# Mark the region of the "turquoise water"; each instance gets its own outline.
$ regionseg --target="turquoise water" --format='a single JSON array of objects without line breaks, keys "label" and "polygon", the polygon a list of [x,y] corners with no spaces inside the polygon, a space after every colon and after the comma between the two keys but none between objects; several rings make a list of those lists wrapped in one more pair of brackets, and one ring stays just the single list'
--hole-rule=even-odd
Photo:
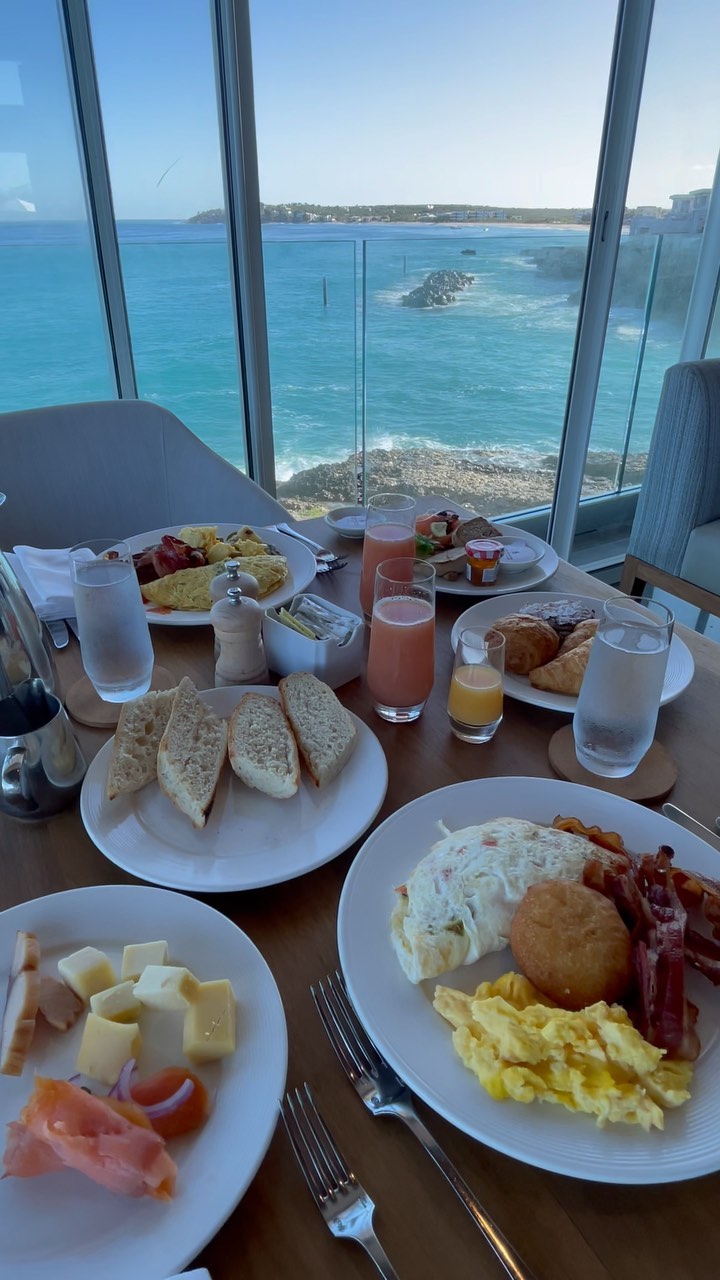
[{"label": "turquoise water", "polygon": [[[525,466],[558,449],[577,317],[578,273],[563,280],[537,268],[533,253],[585,246],[587,231],[470,226],[436,228],[419,226],[314,224],[265,226],[264,252],[277,468],[280,479],[317,462],[346,458],[362,442],[363,406],[367,448],[422,444],[439,448],[503,450],[503,456]],[[243,462],[225,227],[156,222],[119,223],[122,260],[140,394],[168,406],[212,446],[235,463]],[[0,410],[105,397],[113,394],[91,253],[85,230],[77,224],[0,223]],[[633,290],[634,305],[612,308],[591,444],[594,450],[622,450],[640,341],[646,280]],[[680,313],[652,321],[648,337],[629,451],[646,450],[664,369],[677,358],[682,333]],[[420,311],[402,306],[400,298],[440,267],[464,270],[475,279],[450,307]]]}]

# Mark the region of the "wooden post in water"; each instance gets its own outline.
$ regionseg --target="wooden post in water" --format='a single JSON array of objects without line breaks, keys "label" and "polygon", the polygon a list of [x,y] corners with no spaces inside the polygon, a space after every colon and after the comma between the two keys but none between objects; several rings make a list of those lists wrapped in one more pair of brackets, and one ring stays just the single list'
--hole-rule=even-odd
[{"label": "wooden post in water", "polygon": [[323,306],[326,307],[328,306],[327,281],[325,276],[323,276],[322,281],[323,302]]}]

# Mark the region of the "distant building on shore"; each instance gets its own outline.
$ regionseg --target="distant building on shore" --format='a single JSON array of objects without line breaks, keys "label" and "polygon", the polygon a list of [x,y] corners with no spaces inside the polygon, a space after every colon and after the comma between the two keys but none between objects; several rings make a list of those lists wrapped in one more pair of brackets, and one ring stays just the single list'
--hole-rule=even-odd
[{"label": "distant building on shore", "polygon": [[711,189],[699,189],[688,193],[670,196],[672,206],[670,210],[660,209],[654,206],[640,206],[630,221],[630,235],[659,234],[699,234],[703,233],[711,193]]}]

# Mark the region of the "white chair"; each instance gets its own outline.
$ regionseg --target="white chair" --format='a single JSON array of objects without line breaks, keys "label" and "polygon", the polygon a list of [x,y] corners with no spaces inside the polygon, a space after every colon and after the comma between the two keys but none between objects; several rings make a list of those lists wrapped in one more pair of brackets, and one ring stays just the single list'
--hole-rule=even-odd
[{"label": "white chair", "polygon": [[678,363],[666,371],[644,477],[620,585],[623,592],[640,595],[646,583],[695,605],[700,610],[699,629],[704,629],[708,613],[720,616],[720,359]]},{"label": "white chair", "polygon": [[0,490],[8,496],[0,511],[0,546],[7,550],[18,543],[50,548],[68,546],[85,539],[104,537],[120,538],[186,523],[253,523],[263,525],[289,519],[287,511],[274,498],[202,442],[171,411],[144,400],[114,400],[27,410],[0,415]]}]

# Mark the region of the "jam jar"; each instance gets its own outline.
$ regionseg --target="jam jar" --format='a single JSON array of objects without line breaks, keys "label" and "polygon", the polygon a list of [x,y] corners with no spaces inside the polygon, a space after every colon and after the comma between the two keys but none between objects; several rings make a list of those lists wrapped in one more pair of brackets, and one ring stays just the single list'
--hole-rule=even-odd
[{"label": "jam jar", "polygon": [[504,549],[502,543],[491,539],[478,539],[467,542],[465,548],[467,559],[466,573],[469,580],[473,585],[482,586],[492,584],[497,578]]}]

